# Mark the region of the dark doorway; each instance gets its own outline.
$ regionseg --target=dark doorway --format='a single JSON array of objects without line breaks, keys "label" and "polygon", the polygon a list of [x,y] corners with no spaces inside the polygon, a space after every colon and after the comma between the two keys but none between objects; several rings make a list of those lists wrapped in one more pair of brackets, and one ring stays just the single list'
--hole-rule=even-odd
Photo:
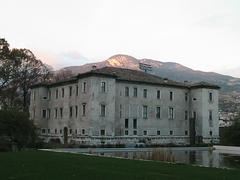
[{"label": "dark doorway", "polygon": [[64,127],[64,144],[68,144],[68,128],[66,127]]}]

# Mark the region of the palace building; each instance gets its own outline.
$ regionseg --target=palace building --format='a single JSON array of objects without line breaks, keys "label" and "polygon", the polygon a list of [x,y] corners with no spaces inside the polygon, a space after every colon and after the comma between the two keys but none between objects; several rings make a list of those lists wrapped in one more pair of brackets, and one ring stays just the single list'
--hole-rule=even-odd
[{"label": "palace building", "polygon": [[58,139],[63,143],[72,143],[93,145],[104,144],[127,144],[143,142],[151,144],[185,144],[218,142],[219,136],[218,97],[219,86],[203,82],[191,84],[187,82],[182,83],[173,81],[168,79],[164,79],[154,75],[140,71],[109,67],[104,68],[97,69],[84,73],[70,79],[52,83],[42,83],[34,85],[31,89],[30,116],[39,129],[40,137],[47,141],[54,139]]}]

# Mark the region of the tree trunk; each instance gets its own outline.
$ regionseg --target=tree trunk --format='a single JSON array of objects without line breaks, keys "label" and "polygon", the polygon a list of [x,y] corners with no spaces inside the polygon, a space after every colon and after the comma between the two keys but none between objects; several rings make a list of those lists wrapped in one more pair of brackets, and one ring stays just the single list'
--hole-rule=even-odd
[{"label": "tree trunk", "polygon": [[23,111],[26,112],[27,112],[28,108],[27,103],[27,95],[28,91],[25,85],[24,84],[23,91]]}]

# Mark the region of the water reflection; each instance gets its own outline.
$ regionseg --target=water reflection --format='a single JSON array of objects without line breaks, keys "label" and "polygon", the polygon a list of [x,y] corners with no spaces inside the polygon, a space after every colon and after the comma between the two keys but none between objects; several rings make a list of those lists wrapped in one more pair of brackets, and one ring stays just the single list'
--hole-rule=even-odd
[{"label": "water reflection", "polygon": [[113,152],[108,152],[100,153],[101,152],[92,153],[102,156],[106,156],[121,157],[131,159],[135,159],[152,160],[159,161],[172,162],[190,164],[198,165],[207,167],[228,168],[240,168],[240,156],[238,155],[224,154],[214,151],[208,150],[189,150],[169,148],[156,148],[149,151],[140,151],[142,150],[131,152],[126,151],[124,152],[117,152],[119,151]]}]

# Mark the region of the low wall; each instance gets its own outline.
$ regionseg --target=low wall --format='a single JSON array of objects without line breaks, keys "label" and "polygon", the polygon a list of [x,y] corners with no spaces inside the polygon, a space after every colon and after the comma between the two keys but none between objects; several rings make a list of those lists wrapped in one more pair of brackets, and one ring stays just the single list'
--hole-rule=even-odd
[{"label": "low wall", "polygon": [[[68,139],[68,143],[73,144],[71,143],[77,144],[92,145],[111,144],[135,144],[141,142],[145,143],[146,144],[153,144],[151,145],[158,144],[168,144],[185,145],[189,145],[189,137],[185,136],[69,136]],[[63,142],[64,137],[63,136],[53,135],[46,135],[41,137],[45,142],[49,142],[52,139],[59,139],[63,144],[64,140]]]}]

